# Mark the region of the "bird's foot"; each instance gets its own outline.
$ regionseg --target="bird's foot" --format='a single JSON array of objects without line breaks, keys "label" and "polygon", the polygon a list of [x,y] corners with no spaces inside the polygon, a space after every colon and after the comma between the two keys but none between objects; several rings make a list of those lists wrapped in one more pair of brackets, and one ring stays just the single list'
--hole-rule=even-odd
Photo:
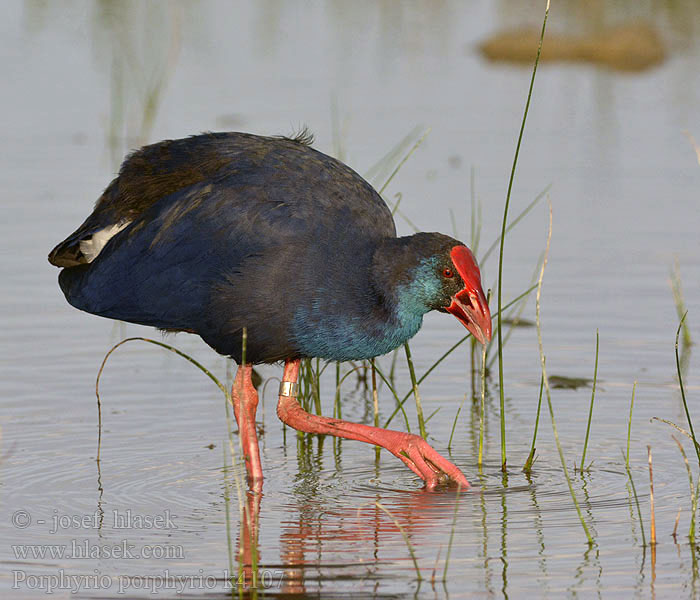
[{"label": "bird's foot", "polygon": [[353,439],[385,448],[405,463],[413,472],[424,480],[427,488],[433,490],[439,483],[450,480],[465,488],[469,487],[468,481],[459,468],[436,452],[424,439],[417,435],[355,423],[308,413],[301,407],[296,398],[296,383],[298,378],[300,359],[286,361],[277,409],[277,413],[282,422],[299,431],[316,434],[329,435],[346,439]]},{"label": "bird's foot", "polygon": [[422,438],[414,434],[394,432],[398,434],[399,438],[396,442],[384,447],[401,460],[415,473],[425,481],[426,489],[433,490],[437,485],[451,481],[465,488],[470,487],[466,477],[458,467],[443,457]]}]

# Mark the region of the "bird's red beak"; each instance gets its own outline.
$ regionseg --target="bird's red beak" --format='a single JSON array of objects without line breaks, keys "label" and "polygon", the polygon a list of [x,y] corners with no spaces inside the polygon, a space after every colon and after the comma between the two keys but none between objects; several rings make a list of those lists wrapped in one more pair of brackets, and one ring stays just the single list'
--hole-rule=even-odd
[{"label": "bird's red beak", "polygon": [[452,298],[452,303],[445,309],[456,316],[460,321],[478,341],[484,344],[491,340],[492,333],[491,316],[487,301],[481,285],[481,277],[479,268],[471,251],[465,246],[460,245],[453,248],[451,252],[451,257],[453,264],[465,283],[464,289],[455,294]]}]

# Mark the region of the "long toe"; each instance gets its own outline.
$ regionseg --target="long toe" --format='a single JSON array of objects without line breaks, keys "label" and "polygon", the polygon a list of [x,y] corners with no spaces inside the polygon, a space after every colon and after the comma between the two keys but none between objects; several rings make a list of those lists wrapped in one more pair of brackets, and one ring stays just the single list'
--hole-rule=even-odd
[{"label": "long toe", "polygon": [[425,444],[421,447],[423,459],[434,467],[440,474],[444,474],[448,478],[465,488],[470,486],[465,476],[459,468],[441,455],[423,440]]},{"label": "long toe", "polygon": [[413,471],[424,480],[428,489],[433,489],[446,479],[450,479],[465,488],[470,487],[467,479],[458,467],[442,456],[421,437],[413,434],[405,434],[400,447],[389,449]]},{"label": "long toe", "polygon": [[420,473],[421,476],[425,482],[426,487],[429,489],[434,489],[439,483],[438,471],[435,471],[426,461],[423,456],[422,449],[416,446],[412,446],[408,452],[410,458]]}]

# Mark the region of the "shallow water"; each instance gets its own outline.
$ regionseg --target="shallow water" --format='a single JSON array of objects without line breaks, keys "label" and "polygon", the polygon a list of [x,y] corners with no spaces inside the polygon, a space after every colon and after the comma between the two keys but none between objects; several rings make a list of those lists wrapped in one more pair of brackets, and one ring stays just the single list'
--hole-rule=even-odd
[{"label": "shallow water", "polygon": [[[431,444],[463,468],[474,488],[458,496],[452,488],[427,493],[413,474],[385,452],[376,463],[374,450],[361,443],[299,438],[276,419],[273,381],[259,411],[265,480],[261,496],[245,493],[231,465],[224,397],[213,383],[179,357],[148,344],[129,343],[112,355],[102,378],[103,430],[99,469],[94,378],[106,349],[126,336],[160,334],[80,313],[65,303],[45,254],[80,223],[128,150],[143,142],[208,130],[236,129],[276,135],[306,122],[316,134],[316,148],[339,155],[364,174],[418,124],[433,130],[386,190],[388,200],[402,193],[401,211],[422,229],[452,232],[451,210],[461,238],[469,238],[470,180],[484,209],[479,257],[498,233],[511,161],[530,74],[529,68],[488,64],[474,49],[492,31],[541,20],[541,6],[504,1],[476,6],[448,3],[336,2],[312,6],[266,2],[169,4],[8,2],[0,38],[7,86],[0,97],[2,206],[0,314],[3,394],[0,416],[0,595],[38,598],[53,584],[55,597],[70,597],[77,576],[94,576],[77,597],[123,597],[176,594],[167,585],[185,585],[184,597],[231,594],[226,582],[241,536],[238,502],[259,513],[258,551],[265,594],[334,597],[610,596],[696,596],[698,580],[688,540],[690,497],[685,465],[661,417],[685,426],[672,353],[677,317],[667,277],[675,256],[679,261],[692,336],[700,340],[699,166],[684,129],[700,140],[697,31],[700,15],[692,2],[585,9],[574,1],[554,3],[550,31],[587,31],[637,17],[655,23],[669,49],[667,61],[656,69],[630,76],[589,65],[543,65],[538,76],[512,199],[513,217],[550,183],[555,227],[542,298],[543,335],[549,374],[592,378],[596,328],[600,331],[598,391],[588,452],[589,472],[572,475],[573,486],[596,544],[589,548],[570,499],[544,405],[532,476],[522,473],[534,425],[540,374],[535,328],[517,328],[504,350],[509,473],[500,472],[497,372],[489,378],[486,462],[480,475],[476,462],[478,416],[467,401],[460,414],[450,453],[447,446],[455,413],[471,387],[466,349],[455,351],[421,386],[424,407]],[[510,299],[527,288],[546,239],[546,207],[541,203],[506,240],[503,298]],[[552,391],[559,433],[570,469],[579,463],[591,389]],[[652,445],[658,546],[644,549],[637,511],[622,461],[632,383],[638,380],[631,441],[631,465],[647,537],[650,533],[647,445]],[[419,374],[464,333],[452,319],[430,314],[411,347]],[[182,334],[167,339],[227,381],[232,368],[195,337]],[[371,423],[372,400],[351,376],[343,387],[343,417]],[[698,408],[697,353],[686,352],[686,388],[691,412]],[[138,557],[77,557],[80,549],[124,544]],[[321,383],[323,414],[332,414],[334,379],[329,375]],[[495,255],[481,268],[488,287],[497,279]],[[390,393],[380,389],[382,422],[395,408]],[[403,394],[409,390],[407,371],[399,359],[396,379]],[[411,541],[422,582],[394,519]],[[406,404],[410,426],[417,430],[415,408]],[[279,377],[280,368],[265,367],[263,377]],[[396,218],[400,233],[412,232],[405,219]],[[444,584],[442,580],[452,530],[452,546]],[[670,535],[681,508],[677,540]],[[156,518],[156,527],[145,528],[144,517]],[[523,315],[534,320],[533,300]],[[117,527],[130,516],[132,528]]]}]

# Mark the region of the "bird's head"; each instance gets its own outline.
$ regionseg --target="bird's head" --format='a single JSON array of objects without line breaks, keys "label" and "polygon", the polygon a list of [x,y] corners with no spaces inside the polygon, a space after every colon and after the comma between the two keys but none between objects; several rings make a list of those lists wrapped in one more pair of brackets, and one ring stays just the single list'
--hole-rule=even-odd
[{"label": "bird's head", "polygon": [[437,233],[421,233],[410,236],[388,240],[374,258],[375,277],[392,280],[399,309],[423,313],[433,310],[452,313],[480,343],[485,344],[491,339],[492,331],[490,310],[482,288],[480,271],[472,252],[462,243],[448,236]]}]

